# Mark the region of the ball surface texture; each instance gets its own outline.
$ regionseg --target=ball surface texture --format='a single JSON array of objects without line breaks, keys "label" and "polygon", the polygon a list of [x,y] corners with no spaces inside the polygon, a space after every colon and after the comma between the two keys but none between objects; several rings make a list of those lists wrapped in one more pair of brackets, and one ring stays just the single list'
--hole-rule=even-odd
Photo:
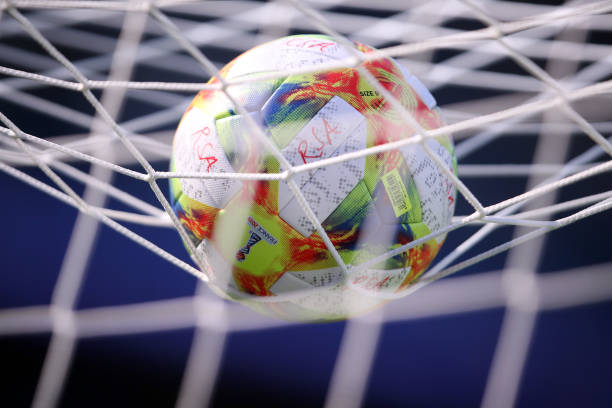
[{"label": "ball surface texture", "polygon": [[[355,68],[317,68],[374,51],[357,42],[351,50],[328,37],[316,35],[298,35],[271,41],[243,53],[223,68],[220,76],[231,82],[226,94],[220,89],[201,90],[186,111],[174,136],[171,171],[200,174],[204,177],[171,178],[171,204],[197,250],[191,255],[201,261],[211,278],[210,285],[216,293],[241,302],[261,312],[281,318],[301,321],[336,320],[358,315],[378,307],[414,283],[435,257],[444,239],[444,234],[386,258],[385,254],[449,225],[453,214],[456,194],[452,181],[419,143],[408,143],[397,148],[359,154],[367,149],[410,138],[416,134],[400,111]],[[434,99],[420,81],[391,58],[376,58],[361,64],[426,131],[444,126]],[[450,172],[457,172],[451,136],[444,135],[423,142]],[[266,180],[230,177],[237,173],[267,175]],[[348,269],[341,268],[328,248],[330,242]],[[348,160],[332,161],[345,154],[353,154]],[[290,180],[280,178],[291,167]],[[212,78],[210,84],[220,84],[219,78]],[[330,239],[326,244],[321,231]]]}]

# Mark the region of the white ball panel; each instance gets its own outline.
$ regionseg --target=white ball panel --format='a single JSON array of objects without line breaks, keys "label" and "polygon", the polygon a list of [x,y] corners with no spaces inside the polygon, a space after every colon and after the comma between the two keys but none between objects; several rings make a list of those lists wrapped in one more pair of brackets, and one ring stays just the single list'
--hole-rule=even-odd
[{"label": "white ball panel", "polygon": [[[437,165],[426,153],[419,144],[412,144],[400,149],[418,190],[422,214],[422,220],[432,233],[448,225],[454,209],[454,186],[448,177],[439,169]],[[429,148],[442,159],[451,171],[453,171],[452,157],[440,143],[432,139],[428,139],[426,143]],[[437,241],[442,242],[445,236],[437,236]]]},{"label": "white ball panel", "polygon": [[[347,153],[364,149],[366,145],[366,122],[364,116],[342,99],[335,95],[309,122],[281,152],[293,166],[310,163]],[[361,158],[297,174],[294,179],[320,222],[325,220],[364,176],[365,160]],[[314,227],[294,196],[287,183],[281,182],[279,186],[279,205],[280,217],[306,237],[313,233]]]},{"label": "white ball panel", "polygon": [[274,81],[257,81],[248,85],[249,92],[245,95],[244,90],[245,84],[238,85],[239,89],[230,86],[227,90],[228,94],[234,98],[238,104],[242,105],[247,112],[252,112],[259,111],[278,87],[278,83]]},{"label": "white ball panel", "polygon": [[[177,172],[210,173],[222,173],[234,171],[228,160],[218,139],[214,120],[196,107],[194,107],[186,114],[177,130],[173,152],[173,157]],[[184,194],[204,204],[218,208],[222,208],[241,188],[241,182],[227,179],[214,179],[180,178],[182,189]]]},{"label": "white ball panel", "polygon": [[298,290],[311,289],[335,284],[340,282],[343,276],[342,268],[338,267],[307,271],[286,271],[271,288],[271,292],[277,295],[282,295],[294,290]]},{"label": "white ball panel", "polygon": [[344,47],[331,40],[304,35],[280,39],[264,44],[249,51],[238,58],[227,74],[226,78],[231,79],[247,74],[266,72],[275,72],[293,69],[312,67],[335,60],[346,58],[352,56]]},{"label": "white ball panel", "polygon": [[[365,158],[360,158],[318,168],[313,175],[300,189],[309,205],[315,214],[319,222],[323,222],[338,206],[363,178],[365,170]],[[316,230],[294,196],[279,212],[280,217],[304,236],[310,235]],[[364,149],[366,145],[366,127],[364,121],[354,131],[354,133],[334,152],[329,156],[332,157]],[[283,191],[289,190],[285,183],[280,183],[279,186],[283,186]]]},{"label": "white ball panel", "polygon": [[340,283],[332,286],[318,289],[311,294],[291,300],[291,303],[295,304],[307,310],[309,314],[317,316],[324,316],[342,318],[349,316],[357,316],[377,308],[382,301],[374,296],[364,296],[361,290],[349,288]]},{"label": "white ball panel", "polygon": [[367,291],[374,291],[394,292],[398,289],[410,272],[411,268],[407,267],[408,268],[401,268],[385,270],[373,269],[369,269],[358,272],[352,275],[349,280],[349,284],[360,288]]},{"label": "white ball panel", "polygon": [[[316,162],[320,160],[338,155],[340,146],[350,137],[356,136],[361,139],[355,149],[365,147],[365,118],[354,108],[338,96],[334,96],[323,108],[319,110],[308,123],[282,151],[283,155],[292,166],[296,166]],[[286,183],[279,183],[279,208],[285,207],[294,196]],[[313,171],[296,174],[293,179],[300,188],[304,187],[311,177],[322,168]]]},{"label": "white ball panel", "polygon": [[[451,223],[451,219],[454,212],[456,192],[456,189],[450,178],[440,169],[437,166],[439,173],[440,181],[442,185],[443,194],[443,198],[440,202],[440,215],[442,227],[446,226]],[[441,158],[446,167],[450,172],[454,172],[453,160],[452,156],[444,146],[434,139],[428,139],[425,143],[437,156]]]},{"label": "white ball panel", "polygon": [[294,276],[293,274],[286,272],[278,279],[270,289],[273,294],[278,294],[289,293],[299,291],[309,290],[313,288],[313,286]]},{"label": "white ball panel", "polygon": [[[376,298],[376,292],[394,293],[410,273],[410,268],[401,268],[390,270],[369,269],[351,275],[346,286],[342,283],[344,275],[340,267],[335,267],[318,270],[293,272],[286,272],[275,284],[271,289],[272,293],[279,295],[290,293],[296,290],[313,290],[313,292],[294,299],[290,301],[300,306],[312,313],[336,316],[342,316],[360,314],[378,306],[382,300]],[[371,296],[366,295],[363,291],[370,292]]]}]

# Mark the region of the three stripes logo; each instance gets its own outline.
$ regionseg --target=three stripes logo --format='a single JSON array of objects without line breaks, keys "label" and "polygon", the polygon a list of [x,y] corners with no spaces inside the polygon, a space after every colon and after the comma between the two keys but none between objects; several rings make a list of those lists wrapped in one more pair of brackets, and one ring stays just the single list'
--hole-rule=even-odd
[{"label": "three stripes logo", "polygon": [[271,245],[276,245],[278,241],[275,237],[266,230],[249,215],[247,222],[248,227],[249,225],[249,236],[245,245],[236,252],[236,259],[240,262],[244,262],[252,247],[263,239],[266,242]]}]

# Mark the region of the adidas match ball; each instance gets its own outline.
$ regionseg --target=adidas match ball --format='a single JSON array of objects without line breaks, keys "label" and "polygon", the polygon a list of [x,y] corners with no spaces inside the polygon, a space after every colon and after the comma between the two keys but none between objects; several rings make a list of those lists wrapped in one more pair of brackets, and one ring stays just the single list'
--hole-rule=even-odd
[{"label": "adidas match ball", "polygon": [[[299,35],[274,40],[245,52],[220,70],[222,77],[233,82],[225,94],[221,89],[203,90],[196,96],[182,118],[173,142],[171,171],[201,174],[202,177],[171,178],[171,204],[197,250],[191,254],[210,276],[210,285],[218,294],[239,301],[263,313],[291,320],[336,320],[358,315],[380,306],[415,282],[434,258],[445,238],[442,234],[400,253],[388,253],[448,225],[454,210],[456,192],[453,183],[419,144],[406,144],[398,148],[350,156],[350,160],[318,162],[408,138],[416,134],[395,107],[354,68],[321,69],[316,67],[374,51],[368,46],[356,43],[351,51],[327,36]],[[381,58],[361,64],[425,130],[443,126],[435,100],[421,82],[391,58]],[[444,135],[424,142],[452,173],[457,170],[451,137]],[[228,173],[246,173],[242,178],[218,177]],[[290,181],[280,177],[289,168],[294,169]],[[341,267],[334,256],[339,256],[348,269]],[[249,175],[268,176],[264,179],[249,179]],[[219,78],[212,78],[210,84],[219,84]]]}]

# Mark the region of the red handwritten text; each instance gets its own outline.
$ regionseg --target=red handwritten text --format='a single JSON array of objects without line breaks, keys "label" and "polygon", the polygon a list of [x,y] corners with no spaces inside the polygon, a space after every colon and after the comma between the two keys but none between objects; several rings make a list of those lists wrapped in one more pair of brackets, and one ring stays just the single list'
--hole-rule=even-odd
[{"label": "red handwritten text", "polygon": [[210,172],[211,166],[215,164],[218,160],[214,153],[214,148],[212,143],[206,140],[211,134],[211,129],[207,126],[195,132],[190,135],[194,138],[193,143],[193,150],[196,154],[199,160],[205,160],[207,163],[207,172]]},{"label": "red handwritten text", "polygon": [[336,45],[334,42],[326,42],[318,40],[312,39],[296,38],[292,38],[285,43],[287,46],[299,48],[318,48],[320,52],[325,52],[325,48]]},{"label": "red handwritten text", "polygon": [[301,140],[298,145],[297,150],[305,165],[307,163],[307,159],[314,159],[321,158],[323,154],[323,150],[327,145],[332,146],[332,142],[331,135],[340,133],[337,128],[330,125],[325,118],[323,118],[324,132],[324,137],[318,134],[315,127],[312,127],[311,131],[314,138],[318,143],[318,146],[311,148],[315,151],[309,154],[309,145],[308,140],[304,139]]}]

